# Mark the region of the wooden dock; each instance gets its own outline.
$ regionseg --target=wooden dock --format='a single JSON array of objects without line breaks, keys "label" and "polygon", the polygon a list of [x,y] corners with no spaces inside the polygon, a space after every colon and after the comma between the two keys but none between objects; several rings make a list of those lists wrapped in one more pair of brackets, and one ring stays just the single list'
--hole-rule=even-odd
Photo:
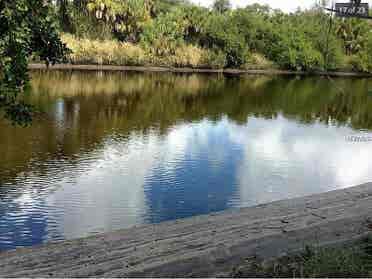
[{"label": "wooden dock", "polygon": [[372,210],[372,182],[363,185],[306,197],[287,200],[236,210],[153,225],[147,225],[86,238],[22,249],[0,253],[0,277],[184,277],[195,276],[199,277],[228,276],[233,266],[239,264],[249,257],[256,256],[264,258],[276,257],[286,253],[298,251],[308,244],[315,245],[336,245],[357,239],[371,232]]}]

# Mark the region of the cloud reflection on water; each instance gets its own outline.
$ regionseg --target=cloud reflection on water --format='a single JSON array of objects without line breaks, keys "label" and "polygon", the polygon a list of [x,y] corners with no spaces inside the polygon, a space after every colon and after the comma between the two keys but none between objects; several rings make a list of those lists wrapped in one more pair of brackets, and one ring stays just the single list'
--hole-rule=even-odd
[{"label": "cloud reflection on water", "polygon": [[346,141],[345,136],[371,134],[357,129],[369,129],[372,125],[369,109],[372,101],[363,91],[370,81],[339,79],[340,84],[356,93],[346,95],[333,91],[327,80],[316,79],[228,78],[198,75],[106,75],[50,73],[41,74],[33,81],[36,90],[47,94],[33,94],[34,103],[43,104],[50,117],[26,129],[14,128],[0,121],[0,150],[3,156],[0,162],[0,249],[5,249],[76,237],[128,227],[138,224],[157,222],[272,201],[345,187],[369,181],[372,177],[372,167],[369,159],[372,152],[372,142],[356,143]]}]

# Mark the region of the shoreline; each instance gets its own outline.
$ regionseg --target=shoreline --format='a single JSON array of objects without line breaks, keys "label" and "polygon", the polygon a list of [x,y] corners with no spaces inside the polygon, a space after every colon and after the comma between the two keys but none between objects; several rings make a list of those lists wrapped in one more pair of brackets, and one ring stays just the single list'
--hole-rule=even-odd
[{"label": "shoreline", "polygon": [[308,244],[322,247],[344,245],[372,233],[372,182],[361,185],[309,196],[279,201],[248,208],[227,211],[157,224],[145,225],[84,238],[47,244],[29,248],[22,248],[11,251],[0,252],[0,277],[191,277],[204,277],[229,276],[232,268],[251,257],[258,257],[268,259],[300,251]]},{"label": "shoreline", "polygon": [[180,68],[153,66],[125,66],[103,65],[87,65],[65,64],[58,64],[48,67],[44,64],[36,63],[31,63],[28,67],[29,70],[42,70],[46,69],[51,70],[69,70],[92,71],[123,71],[146,72],[159,72],[182,73],[214,73],[238,75],[246,74],[259,75],[290,75],[313,76],[321,76],[344,77],[372,77],[372,74],[367,73],[334,71],[328,72],[317,71],[315,72],[295,71],[272,69],[251,69],[247,70],[235,69],[210,69],[188,68]]}]

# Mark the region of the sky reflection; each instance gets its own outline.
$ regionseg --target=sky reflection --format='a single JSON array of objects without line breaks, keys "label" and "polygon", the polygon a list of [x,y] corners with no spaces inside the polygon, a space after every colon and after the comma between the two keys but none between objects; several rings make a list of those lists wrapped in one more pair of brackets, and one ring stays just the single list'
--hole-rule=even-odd
[{"label": "sky reflection", "polygon": [[[50,119],[23,130],[2,124],[0,128],[8,138],[0,138],[0,150],[4,150],[5,158],[0,164],[0,249],[5,249],[85,236],[125,228],[144,223],[153,223],[240,207],[251,206],[272,201],[327,191],[359,184],[372,180],[372,165],[369,159],[372,153],[372,142],[358,143],[347,142],[346,137],[352,135],[371,135],[367,129],[359,130],[352,127],[342,120],[323,122],[327,115],[320,117],[315,113],[291,114],[292,106],[284,113],[278,109],[270,112],[267,107],[279,104],[286,109],[293,96],[288,97],[288,103],[282,103],[287,91],[264,97],[260,95],[270,92],[256,87],[252,93],[245,83],[239,87],[239,91],[227,90],[236,84],[230,81],[215,92],[209,93],[154,96],[158,102],[147,119],[142,108],[142,100],[137,104],[138,95],[105,95],[105,102],[100,102],[101,95],[83,96],[78,95],[50,98],[46,102]],[[337,103],[339,96],[328,96],[328,100]],[[174,98],[166,107],[158,108],[170,98]],[[276,84],[270,83],[270,89],[278,88]],[[133,77],[121,77],[125,82]],[[280,102],[273,102],[274,97],[280,98]],[[300,86],[307,81],[298,81]],[[142,118],[132,116],[142,114]],[[23,137],[15,135],[24,133]],[[267,104],[261,102],[267,99]]]}]

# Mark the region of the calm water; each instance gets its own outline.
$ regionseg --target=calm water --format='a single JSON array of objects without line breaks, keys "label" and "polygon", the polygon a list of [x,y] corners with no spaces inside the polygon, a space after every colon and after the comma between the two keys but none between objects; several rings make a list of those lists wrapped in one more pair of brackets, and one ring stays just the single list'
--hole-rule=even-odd
[{"label": "calm water", "polygon": [[0,122],[0,249],[5,249],[85,236],[146,223],[151,223],[246,206],[342,188],[372,180],[372,142],[356,143],[348,142],[344,137],[352,135],[372,135],[372,96],[367,93],[372,87],[372,81],[364,79],[338,79],[331,81],[325,78],[241,77],[230,77],[214,75],[194,75],[79,72],[33,72],[32,93],[29,98],[44,114],[29,128],[13,127],[5,121]]}]

